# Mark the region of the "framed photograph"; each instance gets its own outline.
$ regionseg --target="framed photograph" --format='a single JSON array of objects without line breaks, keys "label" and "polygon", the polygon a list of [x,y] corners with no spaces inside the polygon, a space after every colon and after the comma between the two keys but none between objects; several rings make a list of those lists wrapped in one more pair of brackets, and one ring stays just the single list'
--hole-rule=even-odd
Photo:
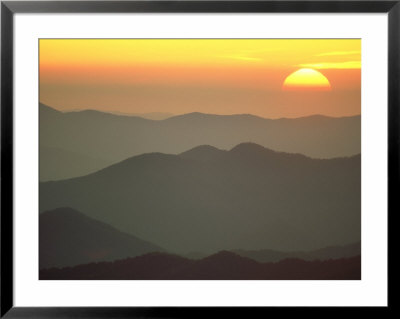
[{"label": "framed photograph", "polygon": [[399,165],[400,1],[1,1],[1,317],[91,318],[106,317],[198,317],[278,310],[297,311],[317,307],[378,307],[386,311],[392,303],[389,293],[389,216],[398,210]]}]

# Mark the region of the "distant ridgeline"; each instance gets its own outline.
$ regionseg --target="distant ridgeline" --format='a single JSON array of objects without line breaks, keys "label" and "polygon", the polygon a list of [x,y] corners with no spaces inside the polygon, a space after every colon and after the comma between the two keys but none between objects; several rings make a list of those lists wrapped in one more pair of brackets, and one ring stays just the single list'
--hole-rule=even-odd
[{"label": "distant ridgeline", "polygon": [[193,113],[176,116],[161,120],[153,120],[135,116],[119,115],[89,110],[63,113],[40,103],[39,107],[40,123],[40,181],[58,180],[81,176],[94,172],[109,165],[133,156],[145,153],[158,152],[169,154],[178,154],[200,145],[210,145],[221,149],[228,150],[241,143],[252,142],[273,150],[292,153],[299,153],[315,158],[330,158],[357,155],[361,149],[361,116],[333,118],[320,115],[294,119],[266,119],[251,115],[220,115]]}]

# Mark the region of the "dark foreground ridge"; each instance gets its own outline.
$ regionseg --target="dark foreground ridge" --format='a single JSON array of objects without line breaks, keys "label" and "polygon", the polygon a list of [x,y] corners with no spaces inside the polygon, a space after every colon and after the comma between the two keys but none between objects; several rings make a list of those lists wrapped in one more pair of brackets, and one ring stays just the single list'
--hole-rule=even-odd
[{"label": "dark foreground ridge", "polygon": [[164,253],[152,253],[132,258],[111,262],[94,263],[59,269],[55,268],[41,270],[39,274],[39,280],[361,280],[361,256],[323,261],[306,261],[298,259],[288,259],[275,263],[260,263],[227,251],[222,251],[218,253],[196,261],[177,256]]}]

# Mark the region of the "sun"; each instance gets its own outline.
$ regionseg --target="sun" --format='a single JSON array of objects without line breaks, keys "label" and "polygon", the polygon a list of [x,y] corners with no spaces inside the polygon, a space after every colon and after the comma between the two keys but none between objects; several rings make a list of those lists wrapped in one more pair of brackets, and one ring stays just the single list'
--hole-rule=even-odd
[{"label": "sun", "polygon": [[287,91],[331,91],[331,85],[328,79],[320,72],[313,69],[307,68],[303,68],[294,72],[287,76],[282,86],[282,90]]}]

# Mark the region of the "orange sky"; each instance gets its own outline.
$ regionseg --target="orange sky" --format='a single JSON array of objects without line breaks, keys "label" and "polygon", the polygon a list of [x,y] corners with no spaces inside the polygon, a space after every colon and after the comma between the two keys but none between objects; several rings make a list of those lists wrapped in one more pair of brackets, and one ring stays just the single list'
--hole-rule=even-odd
[{"label": "orange sky", "polygon": [[[198,112],[222,114],[249,113],[269,118],[308,116],[312,114],[323,114],[333,116],[344,116],[360,114],[361,106],[360,96],[361,82],[361,40],[270,40],[266,39],[242,40],[165,39],[87,40],[42,39],[39,44],[40,56],[40,101],[59,110],[94,109],[113,112],[134,113],[164,112],[176,114]],[[320,71],[329,81],[332,89],[328,92],[319,91],[289,92],[282,90],[282,85],[287,76],[301,68],[308,68]]]}]

